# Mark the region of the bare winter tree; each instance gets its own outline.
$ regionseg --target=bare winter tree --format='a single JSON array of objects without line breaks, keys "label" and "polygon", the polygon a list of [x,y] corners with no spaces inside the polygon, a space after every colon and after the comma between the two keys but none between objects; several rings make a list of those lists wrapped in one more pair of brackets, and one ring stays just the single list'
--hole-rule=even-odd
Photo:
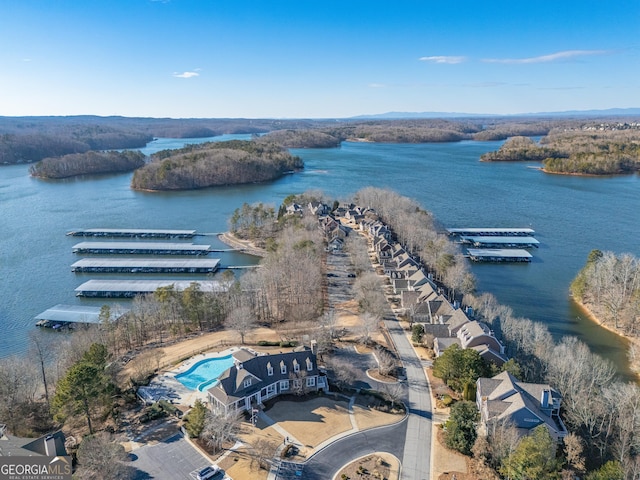
[{"label": "bare winter tree", "polygon": [[360,316],[361,324],[359,327],[360,337],[360,342],[365,345],[369,345],[372,342],[371,335],[377,331],[380,320],[379,316],[367,312]]},{"label": "bare winter tree", "polygon": [[241,342],[244,346],[246,335],[250,333],[256,326],[256,320],[250,308],[246,306],[240,306],[230,311],[225,322],[226,327],[236,332],[240,336]]},{"label": "bare winter tree", "polygon": [[106,480],[112,480],[129,479],[134,478],[135,470],[125,463],[130,460],[123,446],[107,432],[101,432],[85,438],[81,443],[78,449],[78,468],[74,475],[81,479],[94,479],[98,478]]},{"label": "bare winter tree", "polygon": [[333,357],[327,360],[327,368],[331,371],[333,380],[338,388],[342,390],[352,385],[357,377],[358,373],[356,369],[352,364],[341,358]]},{"label": "bare winter tree", "polygon": [[204,428],[199,438],[204,439],[211,448],[216,452],[222,450],[224,444],[235,440],[240,431],[241,422],[236,412],[231,412],[226,414],[214,411],[209,413],[206,419]]},{"label": "bare winter tree", "polygon": [[53,351],[46,343],[40,332],[35,332],[29,333],[30,347],[30,353],[29,357],[35,359],[39,367],[44,390],[45,399],[48,407],[50,406],[49,397],[49,387],[47,379],[47,368],[53,356]]},{"label": "bare winter tree", "polygon": [[393,374],[395,370],[396,366],[396,361],[393,355],[388,351],[382,348],[376,348],[375,354],[378,364],[378,371],[380,375],[387,376]]}]

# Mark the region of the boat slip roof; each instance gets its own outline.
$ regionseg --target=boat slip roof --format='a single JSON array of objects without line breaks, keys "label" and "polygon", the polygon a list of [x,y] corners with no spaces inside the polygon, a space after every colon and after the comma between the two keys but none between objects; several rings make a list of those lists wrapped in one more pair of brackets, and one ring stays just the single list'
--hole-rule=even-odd
[{"label": "boat slip roof", "polygon": [[515,236],[462,236],[461,239],[470,241],[474,243],[512,244],[517,244],[515,243],[531,245],[535,244],[539,244],[539,241],[534,238],[530,237]]},{"label": "boat slip roof", "polygon": [[[101,307],[97,307],[74,305],[69,305],[59,304],[33,317],[37,320],[44,320],[77,323],[100,323],[100,317]],[[111,320],[116,320],[125,314],[129,312],[129,309],[125,309],[119,307],[111,307]]]},{"label": "boat slip roof", "polygon": [[142,259],[130,258],[122,259],[100,258],[84,258],[71,265],[72,268],[81,267],[120,267],[143,268],[205,268],[216,269],[220,263],[220,259],[165,259]]},{"label": "boat slip roof", "polygon": [[100,249],[107,250],[173,250],[177,251],[188,250],[197,250],[208,251],[211,247],[211,245],[203,245],[187,243],[152,242],[81,242],[73,246],[73,250],[96,250]]},{"label": "boat slip roof", "polygon": [[89,280],[75,289],[76,292],[122,292],[145,293],[152,293],[161,287],[173,286],[176,291],[182,291],[189,287],[194,283],[198,284],[202,292],[214,292],[223,291],[222,285],[216,281],[199,281],[153,280]]},{"label": "boat slip roof", "polygon": [[492,257],[515,258],[532,258],[531,254],[525,250],[521,249],[470,249],[466,249],[470,256],[477,257]]},{"label": "boat slip roof", "polygon": [[531,235],[536,234],[534,230],[530,228],[448,228],[447,231],[451,234],[462,234],[481,235],[486,234],[493,235],[497,235],[501,234],[506,235],[512,234],[523,235]]}]

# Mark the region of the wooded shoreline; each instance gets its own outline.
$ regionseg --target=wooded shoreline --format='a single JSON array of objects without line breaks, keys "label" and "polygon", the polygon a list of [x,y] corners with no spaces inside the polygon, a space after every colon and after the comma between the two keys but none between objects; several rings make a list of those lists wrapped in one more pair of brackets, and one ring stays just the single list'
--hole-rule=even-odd
[{"label": "wooded shoreline", "polygon": [[[586,319],[613,333],[622,339],[627,345],[627,350],[634,347],[640,352],[640,339],[628,336],[623,333],[619,330],[612,327],[604,322],[585,304],[572,296],[572,299],[575,304],[584,315]],[[629,368],[631,372],[635,377],[637,382],[640,383],[640,359],[635,359],[629,358]]]}]

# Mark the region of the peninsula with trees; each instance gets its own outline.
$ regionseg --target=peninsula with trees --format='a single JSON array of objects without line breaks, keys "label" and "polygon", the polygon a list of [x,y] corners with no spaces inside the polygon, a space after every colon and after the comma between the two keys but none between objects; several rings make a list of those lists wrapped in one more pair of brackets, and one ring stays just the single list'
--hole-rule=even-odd
[{"label": "peninsula with trees", "polygon": [[510,137],[499,150],[482,155],[481,161],[493,162],[498,161],[525,161],[542,162],[542,170],[547,173],[579,175],[605,175],[628,174],[640,171],[640,122],[613,122],[609,123],[589,122],[579,126],[561,126],[553,129],[537,143],[530,138],[522,136]]}]

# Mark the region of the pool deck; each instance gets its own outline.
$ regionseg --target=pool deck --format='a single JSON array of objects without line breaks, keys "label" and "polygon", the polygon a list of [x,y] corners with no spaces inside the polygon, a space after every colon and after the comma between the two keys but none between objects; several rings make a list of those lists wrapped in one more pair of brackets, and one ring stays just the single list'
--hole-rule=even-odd
[{"label": "pool deck", "polygon": [[[149,384],[148,389],[152,389],[156,393],[161,396],[165,396],[170,399],[173,403],[189,406],[193,405],[195,401],[199,399],[204,402],[208,402],[207,391],[202,392],[197,390],[192,390],[186,387],[175,378],[178,375],[187,371],[197,363],[206,360],[225,357],[241,351],[241,347],[232,347],[219,352],[210,352],[196,355],[183,362],[177,367],[156,376]],[[253,351],[251,349],[245,348],[245,350]]]}]

